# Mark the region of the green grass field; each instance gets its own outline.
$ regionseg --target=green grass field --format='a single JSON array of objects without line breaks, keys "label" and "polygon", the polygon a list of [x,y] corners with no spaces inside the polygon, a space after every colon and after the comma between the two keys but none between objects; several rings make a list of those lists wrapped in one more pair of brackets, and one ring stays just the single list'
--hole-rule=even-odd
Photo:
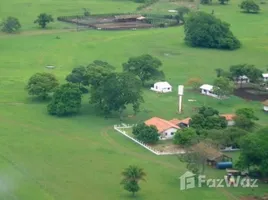
[{"label": "green grass field", "polygon": [[[138,200],[186,199],[193,199],[221,200],[232,199],[230,195],[240,196],[244,193],[251,193],[250,189],[229,189],[201,188],[185,191],[180,191],[178,177],[186,171],[184,164],[180,163],[175,156],[155,156],[130,141],[112,129],[112,125],[120,123],[118,117],[106,119],[95,112],[88,103],[88,96],[84,97],[81,112],[78,116],[67,118],[57,118],[49,116],[46,111],[46,103],[37,102],[29,98],[24,88],[29,77],[36,72],[50,71],[44,67],[52,64],[57,68],[51,71],[63,82],[67,74],[75,67],[79,65],[87,64],[96,59],[104,60],[112,64],[120,71],[123,63],[130,57],[148,53],[161,59],[167,80],[173,85],[175,91],[178,84],[184,84],[190,77],[200,77],[205,83],[211,83],[215,77],[215,68],[227,68],[231,65],[243,63],[253,64],[265,70],[267,64],[268,42],[268,4],[261,5],[261,13],[257,15],[247,15],[239,12],[238,5],[239,1],[231,0],[227,6],[220,6],[216,1],[213,5],[200,8],[209,12],[214,8],[216,16],[230,23],[232,31],[242,41],[243,47],[236,51],[225,51],[191,48],[186,46],[183,41],[184,36],[183,27],[130,31],[114,31],[108,32],[91,30],[79,32],[63,29],[71,25],[58,22],[50,25],[47,30],[41,30],[32,23],[40,12],[47,12],[55,16],[81,14],[83,8],[88,8],[93,13],[124,12],[133,12],[138,5],[130,1],[94,0],[83,1],[64,0],[37,1],[27,0],[1,0],[0,5],[0,17],[14,16],[19,18],[23,27],[22,32],[17,35],[10,35],[0,34],[0,178],[0,200],[70,200],[79,199],[122,200],[131,199],[130,195],[119,185],[121,171],[130,164],[136,164],[143,168],[147,174],[147,182],[142,183],[142,189],[137,196]],[[194,93],[186,90],[184,100],[184,112],[181,116],[176,113],[177,102],[176,91],[171,94],[163,95],[158,95],[146,89],[144,93],[145,102],[142,106],[141,111],[135,118],[126,118],[133,113],[128,110],[125,114],[125,123],[136,123],[153,116],[157,116],[169,119],[189,116],[192,112],[192,108],[202,105],[209,105],[217,108],[223,113],[230,113],[240,107],[253,107],[260,118],[260,124],[267,123],[268,116],[261,111],[262,105],[258,102],[247,102],[236,97],[232,97],[223,102]],[[223,172],[208,170],[210,176],[222,176]],[[264,191],[268,188],[260,187],[256,192]],[[187,99],[196,99],[196,102],[188,102]],[[156,4],[152,6],[152,10],[160,6]],[[60,35],[60,39],[55,38]]]}]

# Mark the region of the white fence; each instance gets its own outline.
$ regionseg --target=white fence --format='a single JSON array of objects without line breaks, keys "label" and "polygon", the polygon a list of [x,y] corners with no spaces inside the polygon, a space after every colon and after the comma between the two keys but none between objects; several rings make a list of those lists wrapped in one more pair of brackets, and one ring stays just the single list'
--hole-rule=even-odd
[{"label": "white fence", "polygon": [[125,136],[133,141],[138,144],[145,148],[156,155],[168,155],[181,154],[185,153],[183,151],[179,152],[173,152],[175,153],[169,152],[161,152],[152,148],[146,144],[140,141],[139,141],[132,137],[127,134],[126,133],[124,130],[120,130],[126,128],[130,128],[134,126],[135,125],[129,125],[123,124],[121,125],[114,125],[114,129]]}]

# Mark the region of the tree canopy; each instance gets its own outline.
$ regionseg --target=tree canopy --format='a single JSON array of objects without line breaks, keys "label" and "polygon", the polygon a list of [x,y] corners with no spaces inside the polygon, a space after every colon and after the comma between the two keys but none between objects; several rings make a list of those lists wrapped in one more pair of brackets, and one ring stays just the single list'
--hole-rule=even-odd
[{"label": "tree canopy", "polygon": [[130,192],[135,196],[135,193],[139,191],[140,189],[139,182],[141,181],[145,181],[145,178],[146,174],[143,169],[138,167],[139,166],[130,165],[128,168],[124,169],[124,170],[122,173],[123,178],[121,182],[121,183],[124,187],[124,189]]},{"label": "tree canopy", "polygon": [[189,14],[185,22],[184,28],[185,36],[185,40],[188,45],[195,47],[217,48],[218,49],[227,49],[231,50],[239,48],[241,46],[240,42],[233,34],[230,30],[230,26],[228,23],[224,22],[217,18],[213,15],[203,12],[199,11],[200,12],[193,12]]},{"label": "tree canopy", "polygon": [[268,177],[268,133],[267,135],[268,128],[264,127],[257,132],[255,133],[250,133],[245,136],[241,139],[240,146],[241,151],[237,166],[242,169],[249,169],[252,167],[254,167],[258,169],[263,177]]},{"label": "tree canopy", "polygon": [[91,98],[90,102],[95,105],[103,111],[107,115],[113,111],[120,112],[120,119],[122,119],[122,114],[126,107],[126,106],[131,104],[133,106],[133,110],[136,114],[139,110],[140,103],[143,102],[141,82],[134,75],[127,73],[112,73],[103,80],[102,84],[98,86],[92,87],[91,92]]},{"label": "tree canopy", "polygon": [[255,122],[252,120],[258,120],[258,119],[255,115],[254,110],[250,108],[241,108],[236,111],[236,116],[234,120],[235,122],[235,126],[248,131],[253,129],[252,128],[255,126]]},{"label": "tree canopy", "polygon": [[8,17],[7,19],[3,20],[3,21],[0,25],[2,31],[8,33],[14,33],[18,32],[21,27],[21,25],[18,19],[14,17],[10,17],[12,16]]},{"label": "tree canopy", "polygon": [[259,5],[253,0],[245,0],[240,4],[240,8],[246,12],[247,13],[258,13],[260,9]]},{"label": "tree canopy", "polygon": [[33,95],[39,97],[43,99],[47,98],[49,93],[51,93],[59,84],[58,80],[56,78],[53,74],[44,72],[42,73],[37,73],[30,77],[27,84],[26,89],[27,90],[29,95]]},{"label": "tree canopy", "polygon": [[132,57],[126,62],[128,63],[123,63],[123,69],[125,72],[129,72],[139,77],[143,86],[145,83],[145,81],[160,79],[164,78],[164,72],[159,69],[162,65],[162,62],[158,59],[148,54],[146,54],[136,57]]},{"label": "tree canopy", "polygon": [[81,85],[88,86],[89,84],[89,82],[86,69],[84,66],[81,66],[74,68],[70,74],[68,76],[67,74],[66,81],[67,81],[71,83],[77,83],[80,89],[81,87]]},{"label": "tree canopy", "polygon": [[34,23],[38,23],[41,28],[45,28],[46,27],[48,23],[53,22],[54,20],[52,16],[46,13],[41,13],[34,22]]},{"label": "tree canopy", "polygon": [[228,96],[232,94],[233,94],[234,89],[235,87],[234,83],[227,78],[225,77],[219,77],[214,80],[214,86],[215,86],[213,90],[213,92],[221,98],[222,97]]},{"label": "tree canopy", "polygon": [[199,107],[199,112],[193,116],[191,118],[190,123],[190,127],[191,127],[197,130],[197,132],[201,131],[203,129],[222,129],[227,127],[227,122],[225,118],[220,116],[219,117],[219,113],[217,110],[210,107],[206,107],[204,106],[200,108]]},{"label": "tree canopy", "polygon": [[159,136],[158,131],[155,126],[147,126],[146,124],[142,123],[135,126],[133,128],[133,132],[132,132],[136,137],[139,140],[147,144],[152,144],[156,143],[159,139]]},{"label": "tree canopy", "polygon": [[81,106],[82,94],[79,88],[76,84],[68,83],[60,86],[56,89],[52,99],[47,108],[49,114],[54,115],[60,116],[64,116],[78,113]]},{"label": "tree canopy", "polygon": [[173,140],[175,145],[176,144],[184,146],[188,146],[192,144],[197,136],[195,129],[191,128],[185,128],[181,130],[179,130],[175,133],[174,140]]}]

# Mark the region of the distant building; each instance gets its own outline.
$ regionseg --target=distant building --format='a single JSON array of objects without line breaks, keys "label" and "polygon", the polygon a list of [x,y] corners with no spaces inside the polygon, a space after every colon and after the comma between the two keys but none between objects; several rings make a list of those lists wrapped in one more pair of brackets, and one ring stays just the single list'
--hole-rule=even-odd
[{"label": "distant building", "polygon": [[181,128],[184,128],[189,127],[190,122],[191,118],[189,116],[188,118],[182,119],[183,120],[177,119],[175,118],[169,121],[170,122],[177,125]]},{"label": "distant building", "polygon": [[250,79],[245,75],[241,75],[243,76],[236,77],[234,78],[236,83],[241,83],[239,84],[244,83],[249,83],[250,81]]},{"label": "distant building", "polygon": [[118,16],[114,16],[115,21],[120,22],[131,22],[139,20],[142,20],[146,18],[141,15],[116,15]]},{"label": "distant building", "polygon": [[156,82],[152,88],[151,86],[151,90],[158,92],[164,93],[171,92],[172,92],[172,86],[167,82],[157,82],[157,84]]},{"label": "distant building", "polygon": [[263,110],[267,112],[268,112],[268,100],[267,100],[263,102]]},{"label": "distant building", "polygon": [[169,139],[173,138],[177,130],[178,130],[181,128],[177,125],[172,123],[172,122],[156,117],[154,117],[150,119],[144,122],[147,126],[151,126],[151,125],[156,127],[160,136],[159,136],[161,140]]},{"label": "distant building", "polygon": [[219,116],[225,117],[226,121],[227,121],[227,125],[229,126],[233,126],[235,123],[234,118],[237,116],[234,114],[222,114]]},{"label": "distant building", "polygon": [[268,81],[268,73],[263,73],[263,75],[262,73],[263,81],[266,81],[264,82]]},{"label": "distant building", "polygon": [[213,91],[213,86],[208,84],[204,84],[200,87],[201,91],[201,95],[202,94],[210,96],[217,98],[218,98],[218,95],[214,94]]}]

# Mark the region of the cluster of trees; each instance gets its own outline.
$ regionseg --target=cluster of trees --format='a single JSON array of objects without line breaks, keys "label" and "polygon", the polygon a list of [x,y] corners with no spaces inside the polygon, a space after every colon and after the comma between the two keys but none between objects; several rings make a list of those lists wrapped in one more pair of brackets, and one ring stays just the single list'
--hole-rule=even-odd
[{"label": "cluster of trees", "polygon": [[234,81],[238,83],[240,83],[240,88],[243,84],[243,80],[241,80],[242,75],[243,76],[247,76],[249,79],[251,83],[256,84],[265,85],[265,83],[263,80],[262,75],[263,71],[253,65],[249,64],[237,64],[239,65],[234,65],[230,66],[229,71],[226,71],[220,68],[216,69],[217,76],[218,78],[223,77],[226,79],[229,79],[230,81]]},{"label": "cluster of trees", "polygon": [[139,140],[147,144],[154,144],[159,140],[159,136],[158,131],[155,126],[147,126],[146,124],[142,123],[141,123],[136,126],[134,126],[132,132],[135,137]]},{"label": "cluster of trees", "polygon": [[232,50],[235,49],[240,48],[241,44],[239,40],[234,36],[230,29],[230,24],[222,21],[214,16],[214,15],[199,11],[200,12],[194,12],[190,13],[185,21],[184,29],[185,35],[185,40],[188,45],[195,47],[204,47],[209,48],[226,49]]},{"label": "cluster of trees", "polygon": [[62,116],[78,113],[81,106],[82,95],[86,93],[90,93],[90,103],[100,110],[107,116],[112,112],[118,112],[120,115],[120,119],[122,119],[122,112],[130,105],[132,105],[135,115],[139,110],[140,104],[144,101],[142,95],[142,87],[147,81],[164,78],[164,74],[160,69],[162,63],[158,59],[146,54],[137,57],[133,57],[123,64],[123,72],[116,72],[114,67],[107,62],[96,60],[87,66],[80,66],[73,69],[66,77],[67,83],[60,85],[55,76],[49,73],[36,73],[30,78],[26,87],[30,96],[31,95],[36,96],[42,99],[46,99],[51,95],[52,99],[48,106],[48,112],[53,115]]},{"label": "cluster of trees", "polygon": [[215,109],[210,107],[206,107],[202,106],[204,107],[200,107],[198,113],[192,116],[190,122],[189,128],[185,128],[176,132],[174,139],[174,143],[184,146],[188,146],[198,142],[202,140],[209,140],[215,145],[223,148],[227,146],[231,146],[235,148],[239,148],[239,139],[250,131],[252,131],[255,126],[255,120],[259,120],[255,115],[253,110],[249,108],[243,108],[237,109],[235,118],[234,119],[234,126],[227,126],[227,122],[225,118],[219,115],[219,112]]},{"label": "cluster of trees", "polygon": [[[10,16],[3,20],[3,21],[0,25],[2,31],[6,33],[15,33],[19,32],[20,28],[21,28],[21,24],[18,19],[18,18]],[[45,28],[47,24],[54,21],[53,17],[50,15],[45,13],[41,13],[34,22],[35,23],[37,23],[41,28]]]}]

